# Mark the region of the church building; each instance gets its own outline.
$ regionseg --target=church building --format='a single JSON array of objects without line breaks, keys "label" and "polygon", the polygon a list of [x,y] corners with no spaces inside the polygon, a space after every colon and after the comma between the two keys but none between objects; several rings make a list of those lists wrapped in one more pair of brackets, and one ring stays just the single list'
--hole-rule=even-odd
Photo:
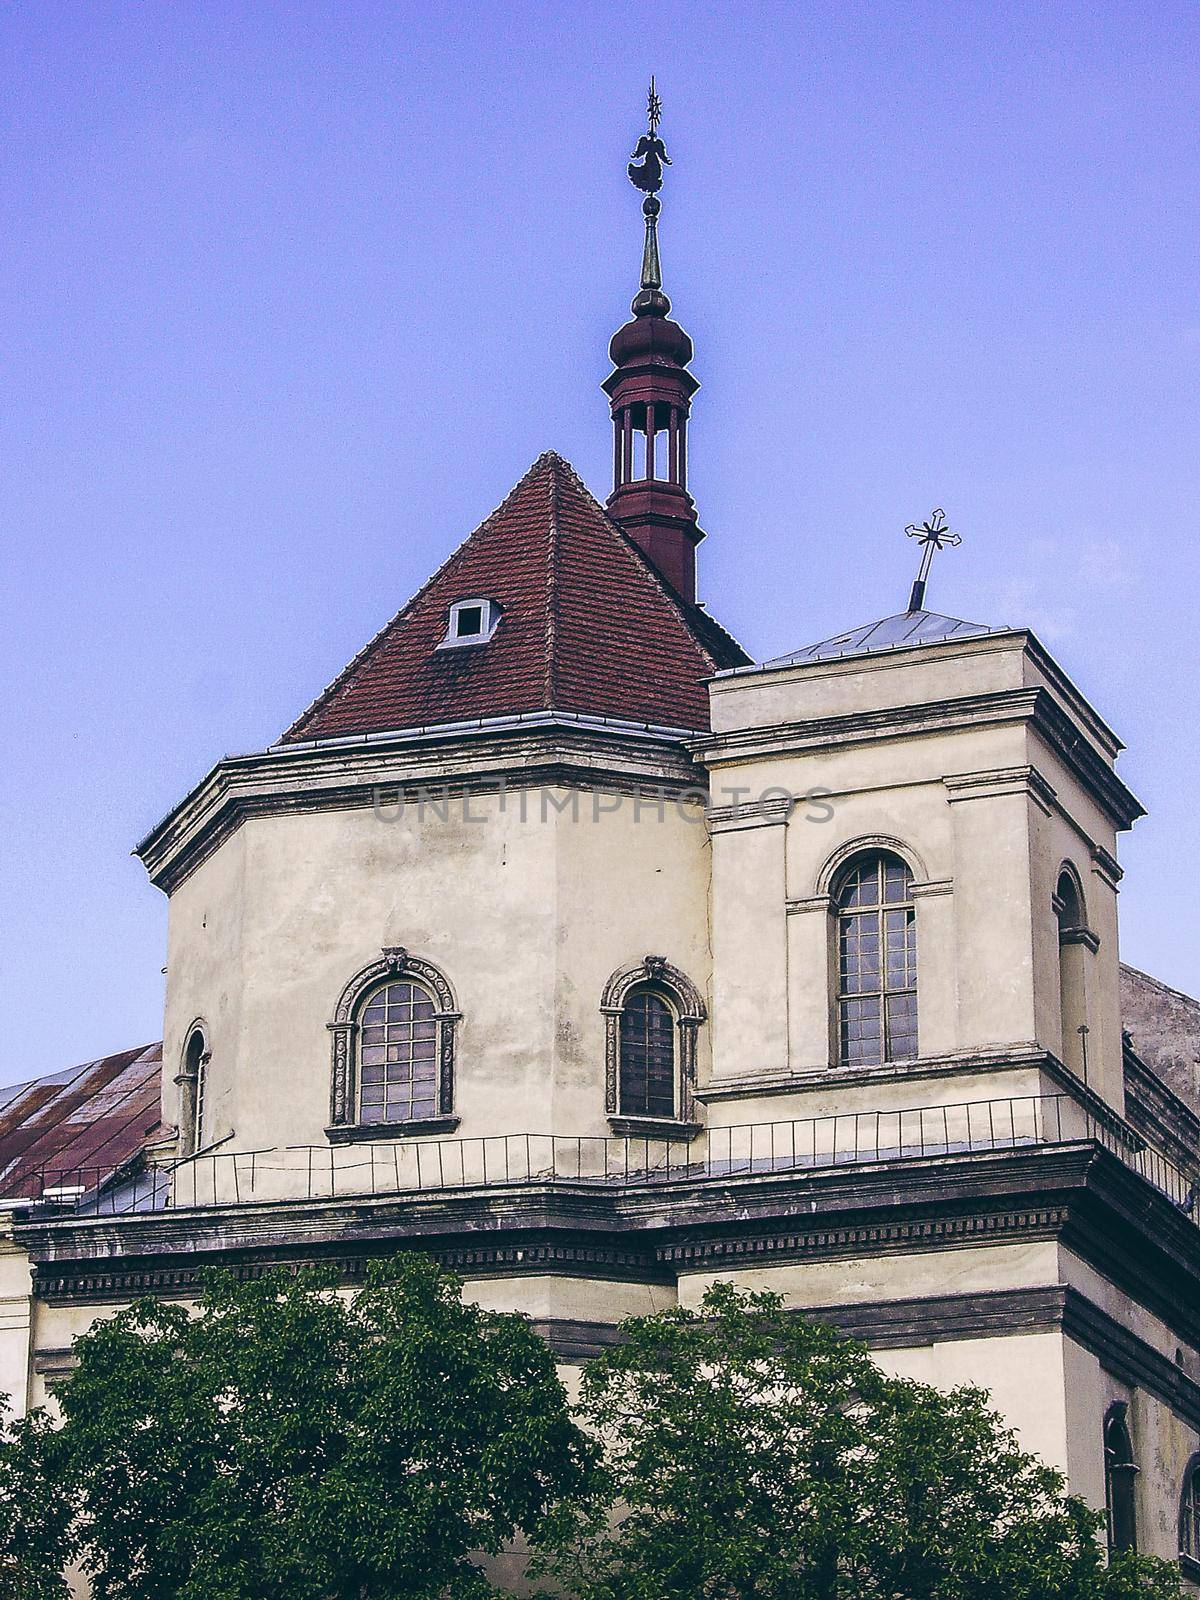
[{"label": "church building", "polygon": [[416,1247],[456,1270],[478,1303],[527,1313],[568,1370],[614,1339],[622,1317],[699,1299],[716,1279],[765,1289],[869,1342],[886,1368],[939,1385],[982,1385],[1022,1438],[1108,1518],[1109,1543],[1171,1558],[1200,1581],[1200,1006],[1118,961],[1118,838],[1143,812],[1117,771],[1122,742],[1029,628],[960,620],[925,608],[930,559],[955,538],[940,511],[912,529],[923,552],[908,610],[882,619],[833,616],[826,638],[756,663],[697,597],[701,527],[688,484],[693,347],[662,288],[657,232],[665,155],[655,103],[629,172],[645,199],[642,283],[611,345],[612,491],[600,502],[558,454],[547,453],[269,749],[218,762],[136,848],[170,905],[163,1038],[0,1095],[0,1386],[19,1410],[43,1402],[71,1369],[73,1337],[138,1295],[192,1296],[202,1267],[333,1260],[351,1287],[372,1257]]}]

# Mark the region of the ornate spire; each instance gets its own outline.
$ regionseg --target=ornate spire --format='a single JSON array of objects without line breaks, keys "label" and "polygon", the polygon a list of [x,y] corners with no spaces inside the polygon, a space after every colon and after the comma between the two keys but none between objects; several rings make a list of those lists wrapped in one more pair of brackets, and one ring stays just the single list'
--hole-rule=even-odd
[{"label": "ornate spire", "polygon": [[662,278],[657,233],[657,221],[662,205],[657,196],[663,181],[663,167],[672,164],[657,130],[661,114],[661,101],[652,75],[647,100],[647,131],[641,137],[626,170],[631,182],[646,195],[643,204],[645,231],[640,290],[631,307],[635,315],[668,315],[671,309],[669,300],[662,290]]},{"label": "ornate spire", "polygon": [[610,398],[614,428],[614,485],[607,509],[680,597],[689,603],[695,599],[695,547],[703,537],[687,487],[687,431],[691,398],[700,385],[688,369],[693,347],[687,333],[669,318],[671,303],[662,289],[657,230],[664,167],[672,164],[657,130],[662,106],[651,78],[647,109],[647,131],[641,136],[627,168],[629,179],[643,194],[645,229],[641,286],[631,305],[635,319],[620,329],[609,344],[615,369],[602,386]]}]

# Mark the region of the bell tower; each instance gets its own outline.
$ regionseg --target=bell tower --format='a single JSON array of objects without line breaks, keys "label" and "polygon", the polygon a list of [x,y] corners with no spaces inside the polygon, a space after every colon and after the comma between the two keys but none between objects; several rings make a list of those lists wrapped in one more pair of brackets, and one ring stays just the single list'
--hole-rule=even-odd
[{"label": "bell tower", "polygon": [[610,400],[614,434],[613,490],[606,504],[609,512],[682,601],[694,604],[696,593],[696,547],[704,536],[687,485],[687,430],[691,400],[700,383],[687,368],[694,351],[689,335],[669,317],[671,303],[663,291],[657,234],[663,167],[671,163],[657,131],[661,107],[652,78],[648,102],[648,130],[641,137],[627,170],[631,181],[644,195],[645,237],[640,288],[632,303],[633,318],[614,334],[609,352],[615,368],[602,386]]}]

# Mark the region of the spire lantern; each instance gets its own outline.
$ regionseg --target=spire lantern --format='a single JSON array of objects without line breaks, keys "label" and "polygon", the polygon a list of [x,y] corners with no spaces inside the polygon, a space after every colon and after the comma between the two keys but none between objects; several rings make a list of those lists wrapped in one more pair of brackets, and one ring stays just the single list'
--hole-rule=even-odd
[{"label": "spire lantern", "polygon": [[609,344],[615,370],[602,385],[610,400],[614,431],[614,485],[607,504],[609,512],[677,594],[690,604],[696,598],[695,548],[704,535],[698,526],[695,506],[687,490],[687,429],[691,399],[700,384],[687,369],[694,350],[686,332],[668,317],[672,306],[663,289],[657,230],[664,168],[672,164],[658,130],[662,105],[651,78],[647,112],[647,131],[641,136],[627,168],[629,179],[643,194],[644,240],[640,288],[632,303],[633,320],[619,329]]}]

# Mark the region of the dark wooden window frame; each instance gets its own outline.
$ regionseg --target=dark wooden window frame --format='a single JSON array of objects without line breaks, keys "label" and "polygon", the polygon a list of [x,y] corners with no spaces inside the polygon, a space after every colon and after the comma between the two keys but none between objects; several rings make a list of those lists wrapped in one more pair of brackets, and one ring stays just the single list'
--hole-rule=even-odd
[{"label": "dark wooden window frame", "polygon": [[[380,958],[359,970],[343,990],[328,1028],[331,1036],[331,1082],[330,1123],[325,1132],[331,1143],[378,1140],[415,1134],[452,1132],[460,1122],[454,1111],[457,1025],[462,1016],[447,978],[437,967],[401,947],[385,947]],[[419,986],[433,999],[436,1030],[436,1108],[434,1116],[390,1122],[363,1122],[358,1119],[358,1081],[361,1014],[374,992],[391,981],[407,981]]]}]

